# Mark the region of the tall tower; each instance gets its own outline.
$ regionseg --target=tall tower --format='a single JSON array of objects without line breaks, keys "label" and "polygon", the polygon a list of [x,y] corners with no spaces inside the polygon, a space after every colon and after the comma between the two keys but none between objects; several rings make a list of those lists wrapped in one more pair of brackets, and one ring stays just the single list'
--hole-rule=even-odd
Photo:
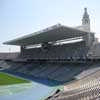
[{"label": "tall tower", "polygon": [[90,31],[90,21],[89,16],[87,12],[87,8],[84,8],[84,12],[82,20],[82,25],[84,28],[84,30],[89,31]]}]

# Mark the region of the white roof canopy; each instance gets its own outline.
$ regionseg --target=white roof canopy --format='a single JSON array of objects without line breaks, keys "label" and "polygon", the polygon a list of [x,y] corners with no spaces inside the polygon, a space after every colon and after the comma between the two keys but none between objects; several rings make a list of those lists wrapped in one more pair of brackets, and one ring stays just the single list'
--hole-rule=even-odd
[{"label": "white roof canopy", "polygon": [[55,41],[60,40],[71,38],[82,36],[87,34],[90,32],[83,31],[73,28],[68,27],[58,24],[56,25],[55,25],[51,27],[45,29],[41,31],[35,32],[33,33],[19,38],[5,42],[2,44],[13,45],[24,46],[38,44],[47,42],[51,42]]}]

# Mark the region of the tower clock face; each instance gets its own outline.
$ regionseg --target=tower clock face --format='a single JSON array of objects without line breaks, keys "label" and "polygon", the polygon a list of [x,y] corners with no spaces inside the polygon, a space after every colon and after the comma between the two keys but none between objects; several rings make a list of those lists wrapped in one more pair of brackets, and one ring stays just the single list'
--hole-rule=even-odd
[{"label": "tower clock face", "polygon": [[87,18],[86,20],[85,18],[85,24],[89,23],[88,22]]},{"label": "tower clock face", "polygon": [[89,19],[85,19],[84,22],[84,24],[89,24]]}]

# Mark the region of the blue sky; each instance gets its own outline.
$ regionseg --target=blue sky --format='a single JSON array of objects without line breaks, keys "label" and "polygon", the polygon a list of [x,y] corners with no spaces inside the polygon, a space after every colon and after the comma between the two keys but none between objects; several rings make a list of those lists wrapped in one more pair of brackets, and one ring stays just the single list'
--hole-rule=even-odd
[{"label": "blue sky", "polygon": [[100,0],[0,0],[0,52],[5,52],[10,50],[13,51],[19,51],[19,47],[11,46],[6,46],[2,45],[2,42],[16,38],[21,36],[26,35],[45,28],[49,26],[55,25],[55,24],[59,23],[63,24],[67,26],[72,26],[72,27],[80,25],[81,23],[82,16],[84,11],[84,7],[86,7],[88,8],[88,12],[90,16],[91,22],[91,27],[92,31],[97,32],[95,33],[100,33],[100,27],[99,29],[100,23]]}]

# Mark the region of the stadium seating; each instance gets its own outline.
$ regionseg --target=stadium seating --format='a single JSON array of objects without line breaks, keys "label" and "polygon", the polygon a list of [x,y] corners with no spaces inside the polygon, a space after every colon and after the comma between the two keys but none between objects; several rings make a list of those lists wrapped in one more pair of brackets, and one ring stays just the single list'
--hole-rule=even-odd
[{"label": "stadium seating", "polygon": [[0,60],[5,60],[10,59],[14,59],[19,57],[19,53],[15,52],[17,53],[0,53]]},{"label": "stadium seating", "polygon": [[[89,66],[83,67],[85,65],[83,64],[76,65],[78,66],[76,68],[75,64],[61,64],[57,63],[59,64],[55,63],[38,63],[28,62],[30,63],[24,62],[11,62],[10,64],[9,62],[9,68],[7,69],[6,70],[14,72],[21,73],[35,77],[39,78],[46,79],[54,80],[64,82],[64,81],[68,81],[72,79],[74,79],[72,78],[76,76],[75,75],[79,74],[82,70],[87,68]],[[7,66],[8,66],[8,65],[4,65]]]},{"label": "stadium seating", "polygon": [[97,72],[93,74],[88,76],[88,78],[86,77],[78,81],[74,82],[71,83],[73,84],[68,84],[73,86],[70,86],[70,88],[73,88],[69,90],[69,89],[66,91],[55,94],[51,96],[44,100],[99,100],[100,98],[100,76],[99,78],[100,74],[100,70],[98,71]]},{"label": "stadium seating", "polygon": [[84,45],[84,42],[78,42],[80,43],[76,43],[66,44],[61,45],[49,46],[51,47],[47,49],[41,48],[43,47],[39,48],[28,49],[24,49],[24,51],[22,55],[20,56],[21,58],[34,59],[66,59],[70,58],[75,59],[80,58],[81,59],[86,58],[88,52],[88,48]]},{"label": "stadium seating", "polygon": [[[44,62],[46,63],[26,62],[10,62],[8,63],[7,61],[3,61],[3,63],[1,60],[0,67],[3,66],[10,66],[5,69],[6,70],[14,72],[21,73],[31,76],[38,78],[45,79],[55,80],[61,82],[66,82],[73,79],[80,79],[85,77],[86,75],[88,79],[88,77],[89,75],[98,71],[99,69],[100,71],[99,65],[100,67],[100,64],[75,64],[77,65],[73,64],[67,63],[69,64],[60,63],[56,64],[58,63],[48,63]],[[88,69],[90,70],[87,70]],[[85,80],[84,81],[85,83]]]},{"label": "stadium seating", "polygon": [[[64,82],[65,83],[69,81],[73,78],[75,78],[76,79],[69,84],[65,85],[67,88],[68,89],[64,92],[59,93],[53,96],[52,97],[51,95],[52,99],[45,99],[48,100],[80,100],[95,100],[100,97],[100,80],[100,67],[99,69],[100,64],[99,63],[93,64],[92,63],[88,64],[76,64],[66,63],[68,64],[60,63],[45,63],[25,62],[16,62],[0,61],[0,66],[5,66],[7,67],[3,70],[5,71],[9,70],[7,71],[14,72],[24,74],[38,78],[45,79],[55,80],[60,82]],[[85,73],[86,75],[83,74]]]}]

